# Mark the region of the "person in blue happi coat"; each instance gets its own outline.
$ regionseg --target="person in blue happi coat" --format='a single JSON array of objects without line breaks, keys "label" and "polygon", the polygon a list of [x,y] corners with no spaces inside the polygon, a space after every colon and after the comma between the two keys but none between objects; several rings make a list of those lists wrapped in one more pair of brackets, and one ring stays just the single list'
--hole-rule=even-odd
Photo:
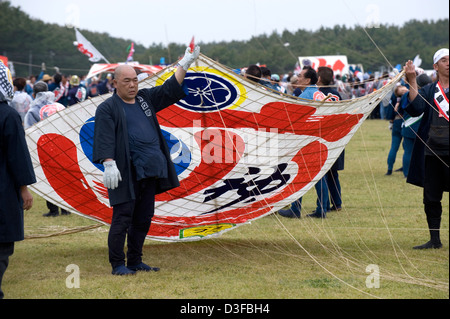
[{"label": "person in blue happi coat", "polygon": [[30,155],[25,138],[25,134],[20,115],[13,107],[9,106],[8,101],[13,97],[14,91],[10,70],[0,61],[0,291],[0,300],[5,296],[1,288],[3,276],[9,264],[9,257],[13,254],[15,243],[24,239],[24,221],[23,211],[31,208],[33,204],[33,197],[27,186],[36,182],[36,179]]},{"label": "person in blue happi coat", "polygon": [[433,57],[433,67],[437,74],[438,80],[418,90],[415,67],[412,61],[408,61],[405,65],[405,74],[410,87],[408,95],[408,102],[405,106],[405,111],[412,116],[419,116],[423,114],[417,134],[411,158],[407,181],[409,183],[423,188],[423,204],[431,240],[421,245],[414,246],[413,249],[420,249],[441,248],[440,228],[442,212],[442,200],[444,192],[449,192],[449,107],[449,48],[444,48],[437,51]]}]

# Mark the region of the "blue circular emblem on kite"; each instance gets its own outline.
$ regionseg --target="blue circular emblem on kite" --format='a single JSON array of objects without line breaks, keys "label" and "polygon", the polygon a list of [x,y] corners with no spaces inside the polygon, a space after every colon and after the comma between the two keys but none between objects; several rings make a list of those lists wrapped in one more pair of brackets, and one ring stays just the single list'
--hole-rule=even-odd
[{"label": "blue circular emblem on kite", "polygon": [[179,175],[188,168],[191,162],[191,153],[187,145],[179,139],[174,135],[164,130],[161,130],[164,137],[167,143],[173,163],[174,163],[177,175]]},{"label": "blue circular emblem on kite", "polygon": [[215,111],[229,107],[233,105],[239,96],[238,92],[235,86],[225,78],[209,73],[200,73],[188,72],[184,81],[188,88],[189,95],[184,99],[176,103],[179,106],[193,111],[208,112]]},{"label": "blue circular emblem on kite", "polygon": [[93,143],[94,133],[95,121],[95,117],[92,117],[87,120],[81,129],[79,134],[80,142],[82,148],[85,155],[99,170],[104,171],[104,168],[102,164],[95,163],[94,164],[92,160],[93,158]]},{"label": "blue circular emblem on kite", "polygon": [[[175,165],[176,173],[178,175],[185,171],[191,162],[191,153],[187,145],[175,136],[172,134],[164,130],[161,130],[169,148],[172,160]],[[104,171],[103,165],[92,162],[93,156],[93,145],[95,122],[95,118],[91,116],[85,123],[81,129],[79,134],[81,146],[85,155],[99,170]]]}]

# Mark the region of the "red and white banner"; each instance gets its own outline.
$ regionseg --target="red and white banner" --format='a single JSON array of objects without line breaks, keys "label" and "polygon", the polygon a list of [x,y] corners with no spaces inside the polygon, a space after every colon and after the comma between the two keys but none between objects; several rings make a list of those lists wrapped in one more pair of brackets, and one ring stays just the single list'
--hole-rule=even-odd
[{"label": "red and white banner", "polygon": [[300,68],[302,68],[306,65],[310,65],[313,69],[317,70],[321,66],[326,66],[332,68],[335,74],[345,75],[349,73],[349,66],[347,56],[343,55],[331,55],[327,56],[309,56],[299,57]]},{"label": "red and white banner", "polygon": [[89,61],[94,62],[98,62],[103,59],[104,60],[109,63],[106,59],[89,41],[76,29],[75,28],[76,36],[76,42],[74,42],[74,45],[76,45],[79,51],[85,55],[89,57]]}]

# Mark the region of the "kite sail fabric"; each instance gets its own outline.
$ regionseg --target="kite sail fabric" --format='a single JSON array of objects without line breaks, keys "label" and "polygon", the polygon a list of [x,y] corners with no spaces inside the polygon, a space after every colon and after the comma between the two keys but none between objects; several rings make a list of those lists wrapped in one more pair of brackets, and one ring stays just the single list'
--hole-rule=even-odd
[{"label": "kite sail fabric", "polygon": [[[188,241],[209,238],[277,211],[304,195],[331,167],[359,127],[384,96],[391,93],[401,74],[381,89],[365,97],[337,102],[305,100],[281,94],[249,81],[201,54],[196,63],[188,70],[185,80],[190,93],[186,98],[158,113],[158,118],[170,150],[180,182],[180,187],[156,196],[155,215],[148,235],[149,239],[172,241]],[[69,211],[109,224],[112,216],[112,209],[109,205],[107,191],[102,182],[103,166],[92,163],[92,147],[96,107],[111,95],[105,94],[82,102],[57,113],[26,130],[27,138],[38,182],[31,187],[37,194]],[[139,88],[159,86],[174,73],[175,68],[169,67],[141,82]]]}]

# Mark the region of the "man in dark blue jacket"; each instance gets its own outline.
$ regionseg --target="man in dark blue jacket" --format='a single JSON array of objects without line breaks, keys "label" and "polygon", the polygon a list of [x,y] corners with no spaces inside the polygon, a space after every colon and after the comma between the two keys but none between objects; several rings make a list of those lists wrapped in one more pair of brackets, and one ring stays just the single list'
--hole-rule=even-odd
[{"label": "man in dark blue jacket", "polygon": [[[187,95],[182,85],[187,71],[199,54],[199,46],[192,51],[188,48],[174,75],[162,85],[149,89],[138,90],[138,78],[134,69],[127,65],[119,66],[115,71],[114,82],[116,90],[112,97],[101,103],[96,111],[93,152],[93,161],[104,165],[105,169],[103,178],[104,184],[108,189],[110,204],[113,208],[113,215],[108,238],[109,260],[112,266],[114,275],[124,275],[133,274],[137,271],[156,271],[160,268],[150,267],[142,262],[142,247],[150,226],[154,211],[155,195],[167,191],[180,185],[170,156],[170,152],[164,139],[156,117],[157,112],[175,103]],[[126,237],[128,249],[127,254],[127,266],[125,266],[125,255],[123,251]]]},{"label": "man in dark blue jacket", "polygon": [[423,114],[413,149],[407,182],[424,188],[423,201],[431,240],[422,245],[413,247],[416,249],[442,248],[440,237],[440,227],[442,211],[442,202],[443,193],[449,191],[449,49],[441,49],[435,53],[433,60],[433,66],[438,76],[438,81],[430,84],[419,90],[417,87],[415,67],[412,61],[408,61],[405,66],[405,74],[410,87],[408,98],[409,103],[404,107],[411,116],[419,116]]},{"label": "man in dark blue jacket", "polygon": [[8,265],[9,257],[14,253],[14,243],[24,239],[23,209],[27,210],[31,208],[33,203],[33,198],[27,186],[36,182],[36,180],[30,156],[26,142],[25,135],[20,116],[16,110],[8,105],[7,98],[12,98],[13,92],[13,88],[9,70],[0,62],[0,290],[0,299],[4,297],[1,287],[3,275]]}]

